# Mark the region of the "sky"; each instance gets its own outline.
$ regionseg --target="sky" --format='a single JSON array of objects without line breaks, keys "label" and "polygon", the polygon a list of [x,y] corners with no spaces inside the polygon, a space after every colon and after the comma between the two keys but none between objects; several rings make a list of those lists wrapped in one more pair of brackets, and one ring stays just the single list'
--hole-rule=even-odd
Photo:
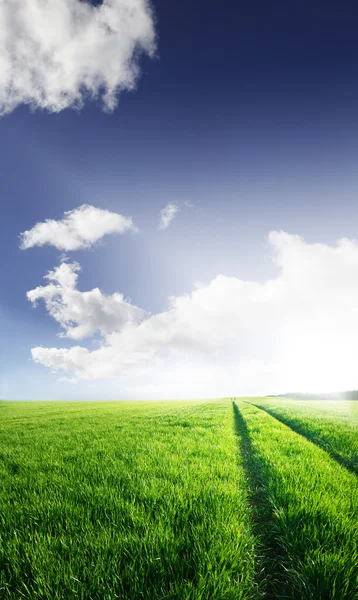
[{"label": "sky", "polygon": [[108,0],[93,2],[74,0],[5,0],[0,7],[0,128],[1,190],[0,399],[164,399],[271,394],[299,391],[319,392],[358,389],[357,350],[358,302],[358,118],[358,7],[347,1],[240,2],[227,0],[224,10],[217,2],[197,0]]}]

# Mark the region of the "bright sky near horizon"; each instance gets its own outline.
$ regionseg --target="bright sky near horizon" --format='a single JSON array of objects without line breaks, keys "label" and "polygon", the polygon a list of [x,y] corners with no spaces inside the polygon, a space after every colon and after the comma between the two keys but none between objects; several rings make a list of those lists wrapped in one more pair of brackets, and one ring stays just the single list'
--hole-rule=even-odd
[{"label": "bright sky near horizon", "polygon": [[5,0],[0,6],[0,110],[1,208],[0,399],[77,399],[186,398],[357,389],[356,342],[358,331],[358,246],[356,227],[358,216],[358,7],[349,1],[225,2],[225,10],[214,1],[158,0],[109,0],[90,2],[83,0]]}]

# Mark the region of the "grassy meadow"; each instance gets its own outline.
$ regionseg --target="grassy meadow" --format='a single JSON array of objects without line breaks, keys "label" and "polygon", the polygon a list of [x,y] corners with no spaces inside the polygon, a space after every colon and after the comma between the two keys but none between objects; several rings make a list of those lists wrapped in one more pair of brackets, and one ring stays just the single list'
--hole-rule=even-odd
[{"label": "grassy meadow", "polygon": [[282,399],[223,399],[218,401],[85,403],[0,403],[0,598],[111,600],[115,599],[236,600],[270,598],[287,599],[356,600],[358,583],[358,486],[355,474],[358,414],[347,407],[304,403]]},{"label": "grassy meadow", "polygon": [[261,399],[255,404],[296,431],[324,449],[350,470],[358,475],[358,401],[317,401],[297,400]]},{"label": "grassy meadow", "polygon": [[358,583],[358,488],[356,476],[343,467],[318,446],[301,436],[273,417],[248,402],[237,402],[235,411],[238,427],[244,439],[244,450],[248,456],[247,465],[250,475],[251,497],[256,515],[257,529],[261,536],[265,554],[263,564],[267,586],[272,598],[299,598],[303,600],[348,599],[357,597]]}]

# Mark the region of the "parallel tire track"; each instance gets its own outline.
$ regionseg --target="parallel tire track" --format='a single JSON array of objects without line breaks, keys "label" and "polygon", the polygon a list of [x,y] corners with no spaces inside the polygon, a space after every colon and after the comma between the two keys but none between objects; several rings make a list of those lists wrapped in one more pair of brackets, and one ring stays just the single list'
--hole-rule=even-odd
[{"label": "parallel tire track", "polygon": [[323,450],[338,463],[354,474],[358,475],[358,467],[353,462],[348,460],[333,449],[326,440],[315,436],[304,423],[298,423],[277,413],[274,409],[259,404],[249,403],[257,408],[267,413],[281,423],[285,425],[295,432],[314,444]]}]

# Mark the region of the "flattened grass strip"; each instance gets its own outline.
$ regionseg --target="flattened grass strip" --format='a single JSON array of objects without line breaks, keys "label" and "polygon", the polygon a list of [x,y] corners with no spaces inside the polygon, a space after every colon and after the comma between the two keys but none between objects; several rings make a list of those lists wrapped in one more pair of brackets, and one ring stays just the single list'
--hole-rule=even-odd
[{"label": "flattened grass strip", "polygon": [[262,529],[262,541],[265,545],[263,560],[268,597],[279,599],[316,600],[356,600],[358,585],[358,486],[356,477],[334,461],[322,450],[255,406],[241,401],[238,405],[245,423],[251,475],[251,494],[256,496],[255,515],[257,525]]},{"label": "flattened grass strip", "polygon": [[347,402],[339,401],[335,402],[313,401],[300,401],[283,399],[279,401],[266,400],[254,401],[255,405],[267,412],[326,451],[338,462],[354,473],[358,475],[358,401]]}]

